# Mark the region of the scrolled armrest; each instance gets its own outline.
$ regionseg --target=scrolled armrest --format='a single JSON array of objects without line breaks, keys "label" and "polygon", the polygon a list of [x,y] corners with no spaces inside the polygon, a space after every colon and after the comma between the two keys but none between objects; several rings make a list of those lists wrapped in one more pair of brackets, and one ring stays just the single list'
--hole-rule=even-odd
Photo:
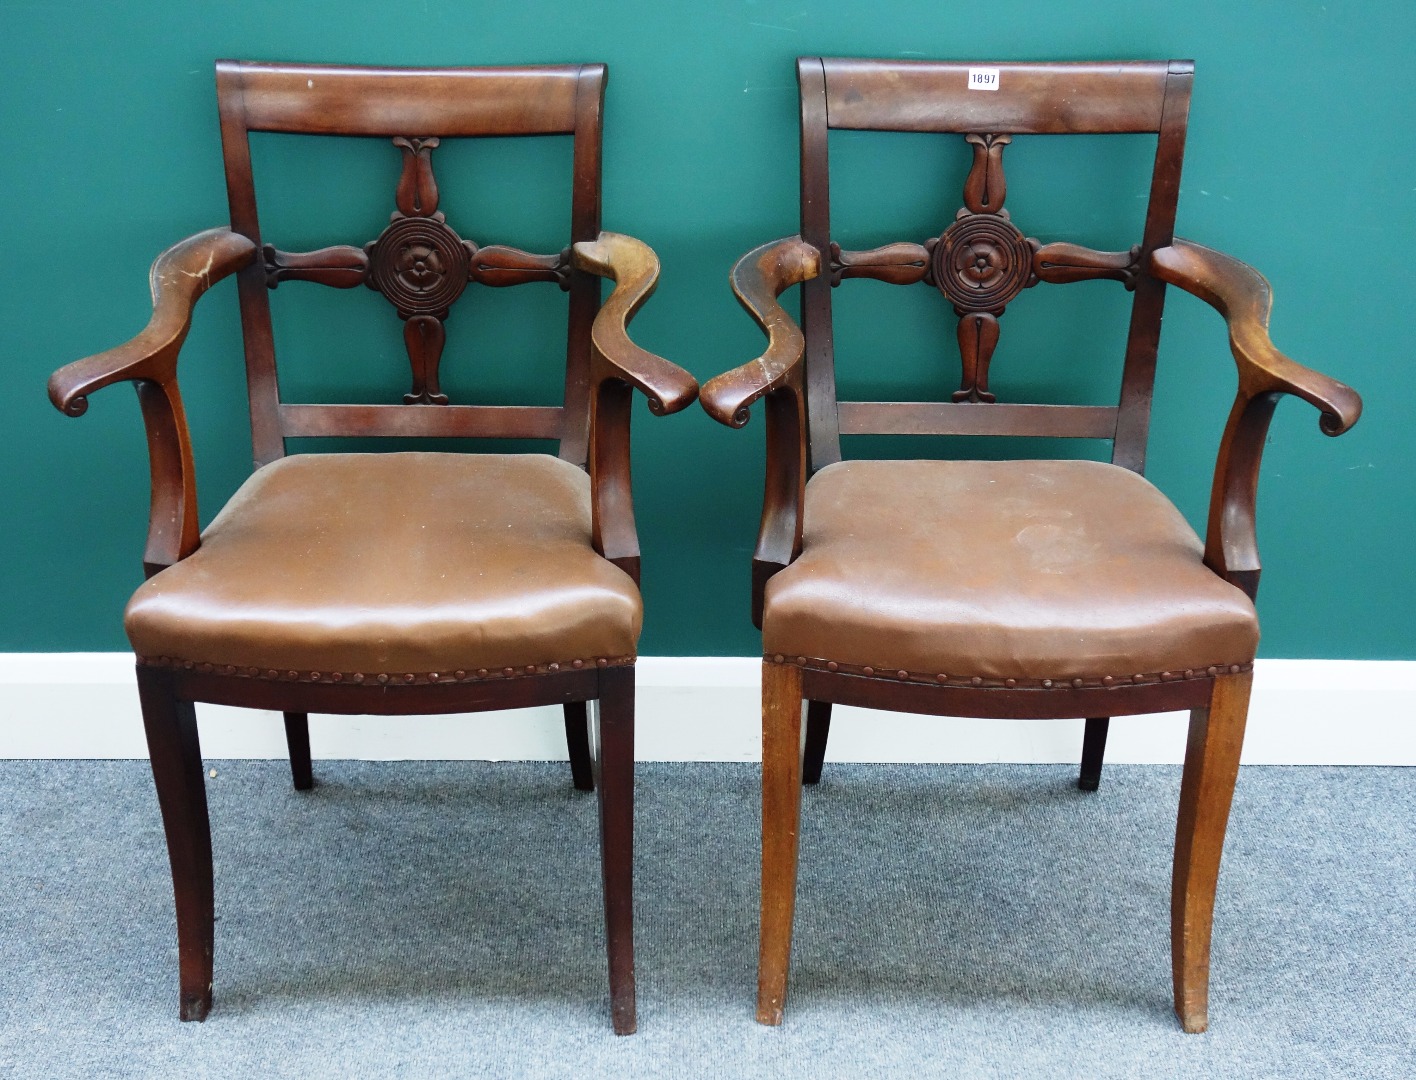
[{"label": "scrolled armrest", "polygon": [[613,232],[601,232],[596,240],[573,244],[573,263],[578,269],[614,280],[617,285],[595,318],[591,333],[593,346],[615,375],[645,393],[651,411],[657,415],[669,415],[690,405],[698,395],[698,383],[682,368],[635,345],[628,335],[628,324],[658,286],[659,262],[651,247],[631,237]]},{"label": "scrolled armrest", "polygon": [[1205,548],[1205,564],[1254,598],[1261,570],[1257,546],[1256,507],[1260,463],[1273,411],[1284,393],[1300,397],[1320,410],[1319,428],[1330,437],[1342,434],[1356,423],[1363,407],[1359,395],[1346,385],[1289,359],[1273,345],[1267,329],[1273,300],[1270,286],[1260,273],[1238,259],[1180,239],[1151,253],[1148,269],[1155,277],[1186,290],[1214,307],[1226,320],[1231,348],[1238,370],[1238,391],[1221,440],[1213,481]]},{"label": "scrolled armrest", "polygon": [[1288,393],[1306,400],[1320,411],[1320,429],[1330,437],[1342,434],[1358,421],[1362,407],[1360,396],[1347,385],[1295,362],[1275,348],[1267,332],[1273,297],[1268,281],[1252,267],[1226,254],[1178,238],[1172,245],[1154,250],[1149,261],[1151,274],[1192,294],[1214,307],[1226,319],[1231,347],[1239,370],[1241,391],[1251,397],[1270,392]]},{"label": "scrolled armrest", "polygon": [[764,396],[794,380],[799,384],[805,340],[796,322],[777,301],[782,292],[793,285],[815,278],[821,272],[821,257],[817,249],[795,236],[765,244],[744,255],[732,269],[730,280],[737,299],[768,336],[768,349],[759,357],[704,384],[701,394],[702,407],[715,419],[729,427],[741,427],[749,421],[751,405]]},{"label": "scrolled armrest", "polygon": [[88,395],[113,383],[142,379],[165,384],[175,378],[176,358],[190,328],[193,309],[198,298],[214,283],[249,264],[255,255],[255,246],[248,238],[219,227],[191,236],[163,252],[155,261],[149,275],[154,310],[145,329],[125,344],[64,366],[52,375],[47,386],[51,402],[61,411],[76,418],[86,412]]},{"label": "scrolled armrest", "polygon": [[637,388],[647,396],[650,411],[663,416],[688,407],[698,395],[697,382],[683,369],[636,346],[628,337],[627,325],[656,288],[659,269],[658,258],[646,244],[622,234],[602,231],[595,241],[574,243],[571,256],[576,269],[615,280],[616,286],[599,311],[591,327],[590,447],[589,466],[591,481],[592,541],[595,550],[639,582],[640,554],[633,510],[630,470],[630,427],[632,391]]},{"label": "scrolled armrest", "polygon": [[123,345],[66,365],[51,376],[48,386],[51,403],[69,416],[82,416],[86,410],[88,394],[119,381],[135,383],[147,434],[152,484],[148,536],[143,562],[149,576],[191,554],[199,544],[195,479],[190,438],[177,381],[177,358],[189,331],[194,304],[214,283],[253,262],[256,248],[250,239],[222,227],[191,236],[163,252],[154,263],[149,276],[154,309],[145,330]]},{"label": "scrolled armrest", "polygon": [[725,425],[738,429],[748,422],[751,404],[764,399],[766,418],[766,456],[763,506],[752,566],[751,612],[754,623],[761,628],[765,583],[801,553],[806,463],[805,403],[803,389],[804,337],[799,327],[777,300],[788,287],[815,277],[822,271],[819,250],[794,236],[755,248],[736,263],[730,280],[737,299],[768,336],[768,348],[759,358],[714,378],[702,389],[701,400],[706,412]]}]

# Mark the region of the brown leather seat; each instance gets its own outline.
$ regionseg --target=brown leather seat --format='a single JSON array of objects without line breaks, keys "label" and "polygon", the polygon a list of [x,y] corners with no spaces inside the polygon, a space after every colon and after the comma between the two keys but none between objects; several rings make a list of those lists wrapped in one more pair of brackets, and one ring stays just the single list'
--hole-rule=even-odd
[{"label": "brown leather seat", "polygon": [[934,682],[941,675],[1025,684],[1080,679],[1087,683],[1208,671],[1253,661],[1258,639],[1257,617],[1251,599],[1202,564],[1202,543],[1175,507],[1146,479],[1118,466],[1088,461],[848,461],[823,468],[807,484],[802,555],[766,584],[763,628],[765,652],[893,673],[902,670]]},{"label": "brown leather seat", "polygon": [[590,479],[581,468],[550,456],[394,453],[297,455],[279,460],[252,475],[205,531],[199,550],[140,586],[126,610],[126,629],[139,656],[237,667],[353,675],[412,674],[422,682],[429,674],[575,666],[634,657],[642,616],[641,600],[632,578],[591,549]]}]

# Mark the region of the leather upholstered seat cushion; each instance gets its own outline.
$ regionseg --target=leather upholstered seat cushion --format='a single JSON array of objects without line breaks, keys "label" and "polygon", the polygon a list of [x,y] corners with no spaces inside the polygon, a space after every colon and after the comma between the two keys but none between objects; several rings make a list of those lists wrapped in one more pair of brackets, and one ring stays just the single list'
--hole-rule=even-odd
[{"label": "leather upholstered seat cushion", "polygon": [[139,587],[128,606],[124,624],[138,656],[307,673],[429,673],[627,658],[634,655],[642,618],[640,595],[631,577],[592,550],[589,478],[579,467],[549,456],[435,453],[297,455],[263,466],[242,486],[203,534],[200,549]]},{"label": "leather upholstered seat cushion", "polygon": [[1249,597],[1202,565],[1202,543],[1175,507],[1146,479],[1120,467],[1089,461],[852,461],[827,466],[811,479],[806,490],[803,553],[769,581],[764,595],[764,651],[894,672],[997,680],[1115,679],[1251,663],[1259,640],[1256,614]]}]

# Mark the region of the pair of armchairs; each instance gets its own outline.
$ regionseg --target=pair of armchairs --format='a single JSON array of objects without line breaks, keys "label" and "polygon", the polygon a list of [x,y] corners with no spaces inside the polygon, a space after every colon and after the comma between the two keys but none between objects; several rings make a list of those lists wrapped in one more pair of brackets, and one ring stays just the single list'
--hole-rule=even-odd
[{"label": "pair of armchairs", "polygon": [[[768,430],[766,495],[752,577],[752,614],[763,632],[763,857],[759,1021],[780,1023],[786,994],[802,784],[819,780],[833,703],[973,717],[1087,717],[1080,786],[1097,788],[1109,716],[1186,708],[1193,711],[1176,832],[1172,930],[1176,1009],[1187,1031],[1205,1028],[1210,928],[1220,854],[1239,758],[1257,637],[1254,507],[1260,453],[1274,405],[1287,392],[1318,406],[1326,434],[1345,432],[1361,411],[1354,392],[1283,357],[1267,340],[1268,286],[1251,268],[1173,236],[1191,80],[1189,63],[992,65],[993,89],[977,93],[968,64],[801,59],[802,234],[754,250],[732,272],[733,289],[770,338],[763,356],[704,385],[701,402],[714,418],[738,428],[761,398]],[[212,854],[194,702],[282,711],[296,788],[312,786],[307,714],[414,714],[563,705],[573,785],[598,792],[612,1022],[619,1034],[635,1030],[632,889],[634,667],[640,623],[639,552],[630,497],[629,420],[636,388],[659,416],[689,407],[699,392],[691,375],[632,344],[626,326],[655,288],[659,263],[642,242],[600,229],[604,65],[503,69],[405,70],[219,62],[216,80],[232,225],[192,236],[161,255],[152,269],[153,319],[135,340],[56,371],[49,392],[58,409],[81,416],[89,393],[120,380],[134,382],[147,428],[153,491],[143,583],[125,612],[177,898],[181,1018],[202,1019],[211,1007],[214,923]],[[1165,284],[1196,293],[1226,316],[1239,373],[1239,391],[1221,443],[1205,543],[1142,474]],[[1015,135],[1150,132],[1159,138],[1143,238],[1126,252],[1031,240],[1008,219],[1004,151]],[[1031,285],[1113,278],[1135,294],[1119,404],[1110,407],[997,403],[987,378],[1004,308]],[[250,131],[385,137],[400,164],[389,225],[368,244],[289,253],[264,240],[256,210]],[[402,319],[412,382],[400,405],[299,404],[284,401],[277,376],[268,292],[291,280],[380,292]],[[959,134],[973,156],[957,218],[936,238],[853,252],[831,240],[827,131],[842,128]],[[831,338],[831,289],[852,276],[936,287],[957,314],[962,384],[937,404],[837,401]],[[552,282],[570,295],[564,404],[540,408],[451,404],[438,383],[446,319],[469,283],[498,287]],[[441,210],[435,163],[440,139],[554,133],[574,137],[570,245],[550,255],[462,238]],[[204,531],[198,526],[191,445],[177,380],[177,360],[198,297],[233,273],[239,288],[256,471]],[[1114,461],[843,461],[839,436],[866,433],[1038,435],[1112,440]],[[287,455],[287,439],[337,435],[556,439],[558,455],[423,453]],[[802,283],[800,328],[776,298]],[[616,284],[602,305],[601,277]]]}]

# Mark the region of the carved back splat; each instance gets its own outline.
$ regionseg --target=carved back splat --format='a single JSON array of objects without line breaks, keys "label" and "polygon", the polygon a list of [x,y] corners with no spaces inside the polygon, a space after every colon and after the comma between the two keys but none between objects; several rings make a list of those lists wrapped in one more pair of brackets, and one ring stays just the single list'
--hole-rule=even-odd
[{"label": "carved back splat", "polygon": [[[599,279],[571,267],[570,244],[598,236],[600,229],[600,121],[605,75],[602,64],[530,68],[417,70],[385,69],[372,89],[369,72],[318,66],[282,66],[221,61],[216,69],[233,229],[260,244],[264,257],[240,276],[255,457],[259,465],[283,456],[285,437],[319,435],[462,435],[487,437],[560,438],[562,457],[584,464],[588,429],[589,331],[600,302]],[[308,252],[288,252],[261,242],[250,159],[250,130],[388,138],[402,157],[389,224],[364,246],[338,245]],[[287,281],[308,281],[342,289],[363,285],[385,297],[403,321],[412,384],[401,405],[304,405],[280,401],[267,292]],[[565,401],[562,407],[452,405],[440,387],[439,371],[450,310],[471,282],[501,288],[533,281],[553,282],[571,294]],[[575,146],[571,236],[558,254],[537,254],[502,245],[480,246],[455,232],[442,211],[434,164],[435,151],[447,137],[572,134]],[[362,99],[353,92],[355,82],[374,91]]]},{"label": "carved back splat", "polygon": [[1036,242],[1026,239],[1011,223],[1003,204],[1007,192],[1002,155],[1011,138],[1008,134],[968,134],[965,139],[974,147],[974,160],[964,186],[965,208],[958,212],[955,222],[938,238],[924,245],[931,253],[927,279],[952,303],[960,318],[957,335],[963,375],[960,389],[953,394],[953,401],[995,402],[996,398],[987,388],[988,367],[999,337],[998,317],[1021,290],[1037,282],[1031,268]]},{"label": "carved back splat", "polygon": [[344,288],[361,282],[386,297],[405,321],[404,340],[412,372],[412,390],[403,397],[404,404],[448,405],[448,397],[439,390],[438,369],[446,338],[444,322],[469,281],[482,280],[494,285],[510,285],[536,280],[558,281],[564,289],[569,267],[569,248],[556,255],[536,255],[501,246],[484,249],[459,237],[439,209],[439,193],[432,165],[432,151],[440,145],[439,137],[396,137],[391,141],[403,154],[402,172],[395,192],[395,209],[385,230],[361,250],[338,246],[311,253],[285,253],[267,244],[264,248],[267,284],[272,289],[283,280],[302,279]]},{"label": "carved back splat", "polygon": [[383,233],[366,247],[371,269],[365,283],[385,296],[396,308],[405,325],[404,338],[413,376],[412,391],[403,398],[405,404],[448,404],[438,385],[438,367],[445,342],[444,322],[452,304],[467,286],[471,252],[438,210],[438,191],[433,173],[431,151],[440,144],[437,138],[397,138],[392,141],[403,153],[403,169],[396,193],[396,209]]},{"label": "carved back splat", "polygon": [[[1001,64],[999,90],[986,93],[968,91],[968,64],[804,58],[797,65],[802,98],[802,238],[828,254],[828,272],[802,286],[811,463],[813,470],[840,459],[839,433],[1004,434],[1113,438],[1115,462],[1142,470],[1164,285],[1142,271],[1150,251],[1171,241],[1188,106],[1191,67],[1188,62],[1104,64]],[[1044,244],[1017,229],[1006,210],[1005,148],[1020,134],[1150,132],[1159,138],[1143,241],[1124,252],[1098,251],[1070,243]],[[1061,283],[1102,278],[1117,280],[1135,294],[1121,400],[1116,406],[999,405],[988,384],[989,367],[1000,335],[999,316],[1022,291],[1040,282]],[[866,251],[844,250],[830,238],[828,136],[829,128],[961,134],[973,157],[955,219],[939,236],[921,243],[897,242]],[[829,291],[846,278],[865,277],[896,284],[928,283],[940,291],[959,317],[956,334],[962,372],[959,388],[948,403],[836,402]]]}]

